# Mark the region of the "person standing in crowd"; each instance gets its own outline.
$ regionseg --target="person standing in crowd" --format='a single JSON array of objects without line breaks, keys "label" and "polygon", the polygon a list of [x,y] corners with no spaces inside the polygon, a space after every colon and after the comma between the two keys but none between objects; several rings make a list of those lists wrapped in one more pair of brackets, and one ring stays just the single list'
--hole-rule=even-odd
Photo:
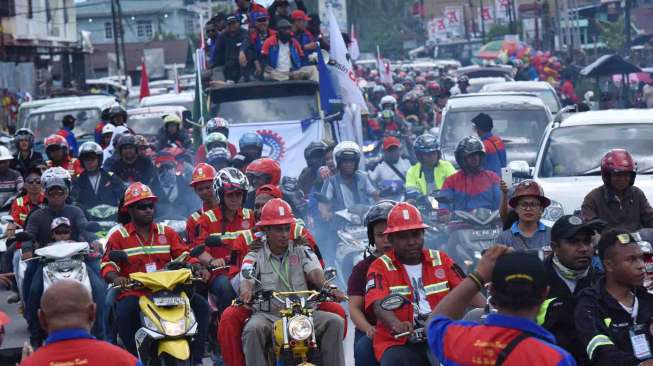
[{"label": "person standing in crowd", "polygon": [[76,364],[99,365],[111,360],[111,365],[120,366],[142,366],[138,359],[126,351],[118,347],[96,339],[90,333],[93,324],[96,320],[96,305],[87,289],[79,282],[71,280],[59,280],[50,286],[42,296],[40,308],[38,315],[39,321],[48,334],[45,345],[22,361],[21,366],[61,365]]},{"label": "person standing in crowd", "polygon": [[243,69],[247,64],[247,57],[245,53],[248,47],[248,32],[241,28],[238,16],[232,15],[226,18],[227,27],[225,31],[218,37],[214,56],[215,62],[215,66],[223,67],[224,76],[226,81],[238,83],[243,75]]},{"label": "person standing in crowd", "polygon": [[291,15],[293,36],[299,43],[304,54],[304,66],[309,64],[308,57],[317,50],[317,43],[312,33],[306,29],[307,23],[311,19],[303,10],[294,10]]},{"label": "person standing in crowd", "polygon": [[304,55],[302,47],[296,39],[292,38],[291,23],[284,19],[282,19],[278,22],[276,35],[271,35],[265,42],[261,52],[265,79],[277,81],[295,80],[300,79],[318,81],[318,74],[315,66],[305,66]]},{"label": "person standing in crowd", "polygon": [[383,159],[370,174],[370,178],[375,187],[380,190],[380,197],[390,199],[399,200],[405,191],[404,183],[406,180],[407,171],[411,168],[409,161],[401,157],[401,143],[399,139],[393,136],[389,136],[384,139],[383,144]]},{"label": "person standing in crowd", "polygon": [[551,241],[550,234],[550,229],[543,224],[540,220],[545,209],[550,205],[550,201],[544,194],[543,190],[538,183],[532,180],[526,180],[519,183],[515,188],[508,204],[514,209],[519,219],[513,223],[510,229],[504,231],[495,241],[496,243],[503,244],[518,250],[536,250],[549,245]]},{"label": "person standing in crowd", "polygon": [[[435,307],[428,329],[428,341],[430,349],[441,364],[445,366],[482,364],[487,365],[512,365],[575,366],[576,362],[568,352],[555,345],[555,337],[545,329],[537,325],[534,320],[549,291],[546,269],[537,256],[522,252],[510,252],[510,248],[499,244],[487,250],[479,262],[476,271],[472,272]],[[491,303],[498,312],[489,314],[482,324],[466,321],[456,321],[451,319],[460,319],[471,302],[490,280]]]},{"label": "person standing in crowd", "polygon": [[[270,28],[276,30],[278,29],[278,24],[280,20],[284,19],[291,22],[291,8],[289,0],[274,0],[272,4],[267,9],[270,16]],[[301,10],[307,13],[308,11],[305,5],[303,0],[294,0],[295,5],[297,10]]]},{"label": "person standing in crowd", "polygon": [[574,314],[575,325],[578,337],[585,347],[588,358],[592,365],[600,366],[609,365],[638,365],[649,366],[653,365],[653,356],[651,346],[653,339],[650,332],[650,323],[653,316],[653,296],[642,286],[645,275],[645,264],[641,237],[636,233],[630,233],[625,230],[616,229],[602,232],[598,245],[598,252],[606,274],[595,285],[580,292]]},{"label": "person standing in crowd", "polygon": [[75,127],[76,118],[69,114],[64,116],[61,123],[63,128],[55,133],[63,137],[67,140],[72,156],[75,157],[78,155],[78,143],[73,131]]},{"label": "person standing in crowd", "polygon": [[501,178],[501,169],[507,167],[507,157],[504,142],[497,136],[492,134],[493,124],[493,120],[488,114],[480,113],[472,119],[472,123],[477,134],[484,144],[486,156],[485,161],[485,169],[495,172]]},{"label": "person standing in crowd", "polygon": [[587,366],[591,365],[586,352],[586,348],[579,338],[575,329],[574,318],[574,310],[576,306],[578,294],[584,289],[593,286],[601,275],[592,265],[593,250],[592,237],[602,226],[599,222],[584,223],[578,216],[566,215],[556,221],[551,231],[551,247],[553,251],[544,261],[550,288],[547,298],[542,305],[536,319],[538,324],[552,333],[555,337],[559,346],[570,352],[579,366]]},{"label": "person standing in crowd", "polygon": [[30,168],[34,166],[44,165],[42,153],[34,151],[34,134],[29,128],[22,128],[17,130],[14,136],[14,140],[16,148],[16,152],[14,158],[11,162],[11,168],[20,172],[24,177]]},{"label": "person standing in crowd", "polygon": [[644,228],[653,228],[653,209],[649,203],[645,194],[642,190],[634,185],[637,173],[637,166],[632,156],[628,151],[621,149],[612,149],[601,159],[601,176],[604,184],[594,189],[586,195],[581,207],[581,215],[584,220],[589,221],[596,219],[600,219],[606,222],[606,229],[623,228],[631,232]]}]

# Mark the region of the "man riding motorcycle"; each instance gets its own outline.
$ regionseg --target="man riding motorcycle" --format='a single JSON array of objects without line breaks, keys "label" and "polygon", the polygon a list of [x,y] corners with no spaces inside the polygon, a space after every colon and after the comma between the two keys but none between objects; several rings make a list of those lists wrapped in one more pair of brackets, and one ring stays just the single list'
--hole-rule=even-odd
[{"label": "man riding motorcycle", "polygon": [[279,185],[281,177],[281,168],[278,162],[269,158],[259,158],[250,163],[246,168],[245,173],[250,183],[250,189],[247,194],[244,206],[249,209],[253,209],[256,189],[267,184],[271,184],[275,186]]},{"label": "man riding motorcycle", "polygon": [[194,243],[199,233],[199,220],[204,213],[209,210],[214,209],[219,207],[219,203],[218,198],[214,195],[212,186],[213,180],[216,174],[216,170],[211,165],[204,163],[198,163],[194,169],[192,175],[192,179],[190,185],[202,202],[202,207],[194,212],[190,214],[186,222],[186,238],[188,243]]},{"label": "man riding motorcycle", "polygon": [[239,140],[239,153],[245,157],[245,166],[257,159],[261,158],[262,154],[263,146],[263,141],[260,135],[254,132],[248,132],[243,134]]},{"label": "man riding motorcycle", "polygon": [[[167,263],[187,253],[185,244],[173,229],[162,224],[154,224],[154,213],[155,205],[158,199],[147,185],[137,182],[131,184],[124,193],[124,205],[121,209],[129,212],[130,222],[121,226],[109,236],[105,253],[102,259],[102,275],[108,283],[118,286],[126,285],[130,274],[136,272],[152,272],[163,269]],[[116,324],[119,334],[126,349],[131,353],[137,355],[136,344],[134,336],[141,325],[140,311],[138,301],[142,291],[131,289],[125,289],[118,296],[115,310],[117,318]],[[208,327],[208,304],[202,297],[196,295],[189,299],[198,325],[198,332],[191,344],[191,353],[194,364],[201,364]],[[108,254],[113,250],[121,250],[129,252],[129,259],[127,263],[118,264],[111,261]]]},{"label": "man riding motorcycle", "polygon": [[70,156],[68,143],[64,137],[57,135],[49,135],[44,141],[45,152],[48,158],[45,165],[49,168],[56,167],[61,167],[67,170],[72,177],[81,174],[82,170],[80,162],[77,159]]},{"label": "man riding motorcycle", "polygon": [[480,139],[474,136],[466,136],[458,144],[455,151],[455,159],[461,169],[446,179],[442,187],[440,194],[444,199],[441,203],[440,207],[452,212],[456,210],[469,211],[479,208],[485,208],[498,211],[500,205],[501,195],[499,185],[500,179],[494,172],[484,169],[483,161],[485,156],[484,146]]},{"label": "man riding motorcycle", "polygon": [[456,172],[454,166],[449,162],[445,160],[441,160],[442,155],[437,137],[429,134],[422,134],[416,140],[414,146],[415,152],[418,162],[410,168],[406,174],[406,188],[413,188],[419,191],[423,195],[427,195],[436,190],[440,190],[444,184],[445,180]]},{"label": "man riding motorcycle", "polygon": [[191,140],[182,127],[182,120],[177,114],[173,113],[164,116],[163,119],[164,124],[158,132],[157,141],[157,150],[159,151],[167,147],[175,145],[178,147],[186,149],[191,146]]},{"label": "man riding motorcycle", "polygon": [[16,153],[11,163],[11,168],[17,170],[24,176],[26,175],[30,167],[44,164],[42,153],[34,151],[33,147],[34,143],[34,134],[29,128],[20,128],[14,135],[14,140],[16,148]]},{"label": "man riding motorcycle", "polygon": [[131,134],[125,133],[120,136],[116,145],[116,150],[118,154],[118,159],[111,164],[110,171],[125,182],[140,182],[146,185],[153,185],[156,180],[156,170],[151,159],[139,156],[137,152],[137,144],[135,136]]},{"label": "man riding motorcycle", "polygon": [[[249,253],[243,261],[243,270],[253,269],[253,276],[262,283],[262,289],[252,280],[242,278],[240,285],[240,298],[245,304],[252,301],[255,289],[271,291],[297,291],[308,290],[309,285],[316,289],[323,289],[327,283],[319,261],[314,253],[306,246],[297,246],[289,242],[290,234],[290,225],[295,222],[290,206],[282,199],[273,199],[263,207],[260,221],[256,224],[264,230],[263,248]],[[273,336],[272,326],[278,318],[278,304],[273,302],[270,309],[265,309],[261,306],[255,306],[257,311],[252,315],[246,324],[242,335],[244,347],[248,352],[244,355],[249,366],[267,366],[267,345]],[[344,325],[342,318],[331,313],[318,310],[313,313],[315,330],[323,364],[337,366],[345,366],[343,345]],[[336,299],[341,301],[346,298],[339,289],[331,292]]]},{"label": "man riding motorcycle", "polygon": [[[215,132],[222,133],[227,139],[229,136],[229,123],[226,119],[219,117],[215,117],[206,122],[205,128],[205,132],[207,137],[211,134]],[[207,147],[206,143],[199,146],[195,155],[195,164],[206,162],[206,157],[211,150]],[[237,154],[237,150],[234,144],[228,142],[227,146],[229,153],[229,157],[233,156]]]},{"label": "man riding motorcycle", "polygon": [[180,168],[178,161],[175,159],[174,152],[168,151],[176,148],[171,148],[160,152],[155,159],[155,163],[157,174],[158,186],[154,189],[159,198],[157,217],[168,218],[176,218],[187,217],[199,204],[198,200],[194,196],[183,173],[183,164]]},{"label": "man riding motorcycle", "polygon": [[[446,295],[462,281],[465,275],[446,253],[435,250],[424,249],[424,229],[428,227],[424,224],[420,213],[417,208],[405,202],[401,202],[394,206],[388,214],[387,227],[384,232],[392,246],[391,250],[374,261],[368,269],[365,300],[365,312],[375,314],[377,321],[373,344],[376,358],[382,366],[388,365],[425,365],[429,363],[428,357],[429,353],[426,341],[415,343],[408,342],[408,337],[395,338],[394,335],[413,331],[418,326],[424,326],[426,318],[439,302]],[[391,294],[400,294],[411,302],[393,311],[385,310],[381,307],[381,300]],[[485,300],[479,295],[474,299],[475,306],[485,306]]]},{"label": "man riding motorcycle", "polygon": [[[120,105],[116,103],[112,106],[106,110],[102,111],[102,120],[96,125],[95,130],[95,137],[97,143],[101,143],[101,136],[103,132],[105,125],[110,124],[114,125],[116,127],[125,125],[128,117],[127,111]],[[107,119],[104,118],[106,115]]]},{"label": "man riding motorcycle", "polygon": [[313,141],[304,149],[304,157],[307,165],[301,172],[298,178],[299,184],[299,188],[307,195],[310,193],[318,177],[318,169],[325,164],[325,157],[327,145],[324,141]]},{"label": "man riding motorcycle", "polygon": [[622,149],[612,149],[601,159],[601,174],[604,184],[592,190],[585,198],[581,207],[581,217],[586,221],[600,219],[606,222],[606,229],[623,228],[630,232],[634,232],[642,228],[653,228],[653,209],[650,205],[643,191],[634,185],[637,172],[637,165],[629,152]]},{"label": "man riding motorcycle", "polygon": [[393,136],[389,136],[384,139],[383,144],[383,159],[370,174],[370,178],[373,184],[379,189],[381,198],[400,199],[405,191],[404,187],[404,183],[406,179],[406,174],[410,167],[410,162],[401,157],[401,143],[399,139]]},{"label": "man riding motorcycle", "polygon": [[209,151],[206,157],[206,163],[210,165],[217,171],[218,171],[224,168],[229,167],[230,161],[230,156],[229,151],[225,148],[219,147],[215,147]]},{"label": "man riding motorcycle", "polygon": [[103,155],[103,150],[97,143],[89,141],[82,144],[79,151],[79,159],[84,170],[73,183],[71,191],[71,197],[76,204],[83,209],[86,210],[99,205],[117,206],[125,188],[124,183],[114,174],[103,169],[101,166]]}]

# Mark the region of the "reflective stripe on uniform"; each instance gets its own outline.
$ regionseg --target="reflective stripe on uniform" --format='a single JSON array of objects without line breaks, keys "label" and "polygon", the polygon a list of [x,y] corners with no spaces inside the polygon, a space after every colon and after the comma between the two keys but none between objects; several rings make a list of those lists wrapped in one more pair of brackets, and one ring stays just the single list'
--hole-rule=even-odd
[{"label": "reflective stripe on uniform", "polygon": [[442,264],[439,251],[430,249],[429,251],[432,261],[432,266],[438,266]]},{"label": "reflective stripe on uniform", "polygon": [[249,246],[254,240],[254,238],[251,232],[252,231],[247,230],[243,232],[243,235],[245,239],[246,244]]},{"label": "reflective stripe on uniform", "polygon": [[200,213],[196,211],[191,214],[191,218],[195,221],[197,221],[200,217]]},{"label": "reflective stripe on uniform", "polygon": [[100,268],[102,269],[107,266],[111,266],[115,268],[118,271],[120,271],[120,269],[118,265],[114,262],[110,261],[108,262],[102,263],[100,264]]},{"label": "reflective stripe on uniform", "polygon": [[144,255],[161,254],[170,254],[170,245],[156,245],[154,246],[142,246],[131,248],[124,249],[128,256]]},{"label": "reflective stripe on uniform", "polygon": [[598,334],[590,340],[588,344],[586,349],[589,359],[592,360],[592,357],[594,352],[598,347],[603,346],[614,346],[614,344],[610,339],[609,337],[603,334]]},{"label": "reflective stripe on uniform", "polygon": [[392,294],[398,294],[406,296],[410,296],[411,293],[409,287],[407,286],[390,286],[389,289]]},{"label": "reflective stripe on uniform", "polygon": [[303,227],[299,225],[295,225],[294,232],[294,237],[295,239],[300,238],[302,233]]},{"label": "reflective stripe on uniform", "polygon": [[157,226],[157,230],[159,235],[165,235],[165,225],[160,223],[155,226]]},{"label": "reflective stripe on uniform", "polygon": [[23,197],[18,197],[16,201],[18,206],[22,207],[24,202]]},{"label": "reflective stripe on uniform", "polygon": [[305,226],[305,222],[301,219],[300,218],[296,218],[295,221],[296,225],[301,226]]},{"label": "reflective stripe on uniform", "polygon": [[548,310],[549,305],[557,298],[553,297],[555,298],[546,299],[541,305],[537,314],[536,319],[537,324],[540,325],[544,324]]},{"label": "reflective stripe on uniform", "polygon": [[379,257],[381,260],[385,265],[388,271],[396,271],[397,269],[393,264],[391,259],[386,255]]},{"label": "reflective stripe on uniform", "polygon": [[127,238],[129,237],[129,233],[128,232],[124,226],[121,226],[117,229],[123,238]]},{"label": "reflective stripe on uniform", "polygon": [[427,296],[435,294],[446,291],[449,289],[448,281],[445,281],[441,282],[425,286],[424,287],[425,293]]},{"label": "reflective stripe on uniform", "polygon": [[217,222],[217,218],[214,213],[213,211],[208,211],[204,213],[209,219],[212,222]]},{"label": "reflective stripe on uniform", "polygon": [[212,236],[218,237],[224,240],[234,240],[238,238],[241,234],[250,231],[248,230],[241,230],[243,231],[226,232],[222,234],[223,233],[213,233],[209,235]]},{"label": "reflective stripe on uniform", "polygon": [[19,218],[21,221],[25,221],[27,219],[27,215],[22,213],[19,213]]},{"label": "reflective stripe on uniform", "polygon": [[612,319],[610,318],[604,318],[603,320],[606,327],[609,328],[612,322]]},{"label": "reflective stripe on uniform", "polygon": [[250,218],[251,214],[251,210],[247,209],[244,208],[242,212],[243,214],[243,218],[247,220]]}]

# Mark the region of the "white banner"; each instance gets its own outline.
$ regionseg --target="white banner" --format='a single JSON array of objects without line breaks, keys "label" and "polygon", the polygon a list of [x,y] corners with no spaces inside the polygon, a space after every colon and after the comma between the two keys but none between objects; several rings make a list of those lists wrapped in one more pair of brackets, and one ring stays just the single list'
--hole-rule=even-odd
[{"label": "white banner", "polygon": [[230,142],[237,145],[240,138],[245,132],[256,132],[262,137],[264,144],[262,156],[267,157],[280,162],[282,170],[284,176],[298,177],[302,169],[306,164],[304,156],[304,150],[309,143],[323,139],[323,123],[319,120],[315,120],[310,122],[306,129],[302,133],[302,122],[295,121],[272,122],[239,124],[230,126],[229,137]]},{"label": "white banner", "polygon": [[347,0],[319,0],[318,4],[321,23],[322,29],[328,29],[331,20],[328,13],[327,9],[330,5],[335,16],[339,28],[344,30],[348,30],[347,7]]},{"label": "white banner", "polygon": [[443,18],[447,19],[445,22],[447,31],[452,33],[452,35],[461,35],[464,33],[463,12],[463,7],[446,7],[443,13]]},{"label": "white banner", "polygon": [[510,0],[495,0],[495,20],[502,22],[507,22],[508,20],[508,9],[510,6]]},{"label": "white banner", "polygon": [[430,20],[427,24],[428,30],[429,40],[436,41],[443,41],[447,39],[447,35],[446,20],[444,17],[437,17]]}]

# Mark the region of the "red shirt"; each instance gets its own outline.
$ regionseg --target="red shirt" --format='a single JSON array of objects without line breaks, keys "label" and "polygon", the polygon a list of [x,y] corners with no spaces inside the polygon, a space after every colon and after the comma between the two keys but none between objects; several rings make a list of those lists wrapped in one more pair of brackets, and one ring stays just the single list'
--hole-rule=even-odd
[{"label": "red shirt", "polygon": [[60,166],[68,171],[71,177],[75,177],[79,175],[83,172],[83,167],[82,169],[81,163],[77,158],[68,157],[66,161],[59,165],[57,165],[51,160],[46,160],[46,166],[49,168],[53,167]]},{"label": "red shirt", "polygon": [[128,352],[107,342],[102,341],[95,339],[85,331],[80,329],[72,329],[53,332],[48,338],[45,345],[37,350],[19,365],[23,366],[86,365],[90,366],[94,365],[131,366],[141,365],[139,361],[132,355]]},{"label": "red shirt", "polygon": [[32,203],[27,195],[22,196],[14,200],[11,206],[10,213],[16,224],[17,224],[23,227],[28,216],[31,211],[36,208],[40,205],[44,203],[45,197],[42,192],[37,199],[37,204]]},{"label": "red shirt", "polygon": [[206,205],[200,209],[192,213],[188,218],[186,224],[186,234],[187,241],[191,246],[195,242],[196,238],[199,234],[199,220],[207,209]]},{"label": "red shirt", "polygon": [[[367,278],[365,302],[365,311],[372,315],[374,302],[381,299],[390,294],[401,294],[414,303],[414,291],[410,279],[404,266],[397,260],[393,249],[386,254],[376,259],[371,265],[367,273]],[[454,287],[462,283],[461,271],[456,269],[453,261],[443,252],[435,250],[422,249],[422,275],[423,291],[432,310]],[[373,345],[376,358],[380,360],[386,349],[392,346],[401,345],[407,343],[407,337],[394,339],[391,330],[381,321],[377,321],[375,336],[373,340]],[[414,306],[410,304],[394,311],[395,316],[401,321],[412,321],[414,316],[413,312]]]},{"label": "red shirt", "polygon": [[[109,273],[116,272],[122,277],[129,277],[129,274],[139,272],[147,272],[148,268],[152,270],[162,270],[165,265],[186,252],[187,246],[173,229],[162,224],[151,224],[150,234],[148,238],[142,238],[136,232],[134,223],[128,223],[111,234],[107,242],[105,251],[101,263],[101,274],[106,279]],[[112,262],[109,258],[109,253],[113,250],[123,250],[127,252],[129,258],[127,263],[119,264]],[[125,290],[120,293],[119,298],[132,295],[141,295],[143,291]]]}]

